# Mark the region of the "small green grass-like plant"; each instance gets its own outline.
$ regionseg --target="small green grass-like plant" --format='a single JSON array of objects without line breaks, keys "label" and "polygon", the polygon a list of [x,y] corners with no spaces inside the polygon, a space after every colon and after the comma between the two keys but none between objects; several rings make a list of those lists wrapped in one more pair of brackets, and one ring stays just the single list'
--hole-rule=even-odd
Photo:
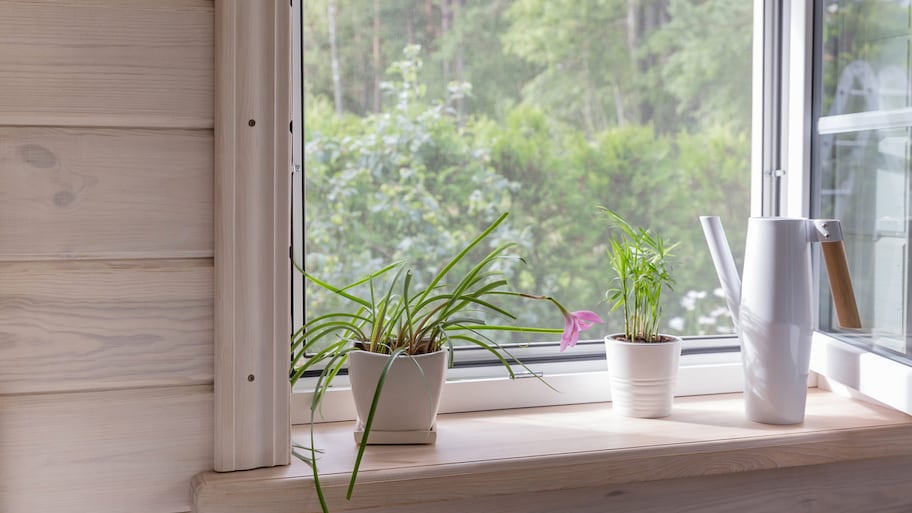
[{"label": "small green grass-like plant", "polygon": [[[504,366],[510,377],[515,377],[510,364],[524,365],[484,333],[492,331],[562,334],[565,330],[522,326],[488,324],[484,318],[495,317],[514,321],[515,316],[498,303],[500,299],[511,297],[549,301],[559,309],[565,320],[572,320],[574,316],[552,297],[528,294],[510,290],[505,276],[492,265],[499,259],[510,257],[505,253],[514,247],[514,243],[503,244],[490,251],[461,275],[451,272],[505,220],[508,214],[504,213],[445,264],[426,286],[416,287],[410,270],[405,262],[393,263],[345,287],[337,287],[324,281],[294,264],[307,280],[345,299],[353,307],[348,311],[336,311],[312,316],[291,338],[292,361],[289,375],[292,386],[310,369],[317,373],[310,415],[315,417],[329,385],[344,367],[351,352],[360,350],[390,355],[376,387],[353,468],[346,497],[351,498],[385,380],[395,359],[450,349],[450,363],[455,342],[465,342],[481,347],[495,356]],[[312,467],[316,492],[323,511],[328,512],[317,469],[317,450],[314,446],[312,422],[310,447],[295,442],[294,447],[306,451],[293,453]],[[423,392],[415,390],[415,397],[421,399]],[[358,296],[359,287],[368,290]]]},{"label": "small green grass-like plant", "polygon": [[664,238],[645,229],[634,227],[617,213],[605,207],[599,207],[611,224],[619,233],[610,240],[608,250],[609,264],[614,273],[613,286],[606,291],[606,298],[611,305],[612,311],[622,308],[624,317],[624,340],[632,342],[660,342],[668,340],[659,334],[659,325],[662,315],[661,292],[666,288],[670,290],[674,282],[670,270],[668,260],[677,244],[669,244]]}]

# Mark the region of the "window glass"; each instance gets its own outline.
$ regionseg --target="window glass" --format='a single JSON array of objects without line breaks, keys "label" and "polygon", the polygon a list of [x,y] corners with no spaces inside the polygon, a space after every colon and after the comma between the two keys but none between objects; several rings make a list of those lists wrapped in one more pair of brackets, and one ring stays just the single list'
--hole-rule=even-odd
[{"label": "window glass", "polygon": [[[304,4],[305,228],[305,268],[325,280],[341,287],[392,261],[408,260],[418,281],[425,280],[502,211],[511,214],[490,242],[516,241],[523,260],[504,260],[501,266],[516,290],[556,296],[571,310],[594,310],[609,320],[609,327],[584,333],[597,337],[623,328],[619,316],[611,313],[603,295],[612,283],[606,257],[609,229],[596,207],[605,206],[677,243],[674,291],[665,291],[663,332],[691,335],[729,333],[732,328],[697,216],[721,215],[740,268],[749,209],[752,42],[752,3],[742,0],[316,0]],[[545,302],[527,302],[510,308],[521,324],[561,328],[564,320]],[[307,287],[304,310],[316,314],[334,307],[336,298],[320,288]]]},{"label": "window glass", "polygon": [[[909,339],[909,266],[910,176],[910,128],[912,124],[910,85],[910,7],[909,1],[865,0],[861,1],[826,1],[819,5],[820,30],[816,58],[819,73],[816,108],[819,114],[816,143],[816,180],[819,216],[836,218],[842,221],[856,296],[864,329],[862,334],[844,334],[849,338],[898,357],[908,356],[912,350]],[[822,278],[821,325],[831,331],[838,332],[826,280]]]}]

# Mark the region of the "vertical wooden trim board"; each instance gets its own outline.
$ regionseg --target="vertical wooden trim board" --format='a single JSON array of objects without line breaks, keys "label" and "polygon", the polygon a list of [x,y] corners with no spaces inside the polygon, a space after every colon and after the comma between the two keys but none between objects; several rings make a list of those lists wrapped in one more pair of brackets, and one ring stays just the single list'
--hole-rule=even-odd
[{"label": "vertical wooden trim board", "polygon": [[215,221],[215,471],[231,471],[288,464],[290,460],[290,393],[288,379],[290,323],[290,143],[290,8],[288,0],[216,0],[216,26]]}]

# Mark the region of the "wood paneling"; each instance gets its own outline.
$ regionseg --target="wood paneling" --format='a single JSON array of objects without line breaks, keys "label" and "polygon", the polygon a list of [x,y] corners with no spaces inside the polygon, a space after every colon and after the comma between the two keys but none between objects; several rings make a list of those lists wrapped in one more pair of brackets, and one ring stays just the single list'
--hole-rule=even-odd
[{"label": "wood paneling", "polygon": [[[693,478],[796,467],[812,469],[839,463],[873,459],[904,458],[906,472],[912,467],[912,418],[892,410],[818,391],[809,394],[806,421],[799,426],[771,426],[745,420],[741,394],[676,399],[672,416],[661,419],[633,419],[615,415],[608,404],[596,404],[445,415],[438,417],[438,437],[435,446],[374,446],[367,449],[351,503],[343,500],[356,450],[352,437],[352,423],[330,423],[317,426],[316,447],[325,450],[319,457],[322,484],[333,511],[409,512],[505,511],[652,511],[648,509],[616,509],[608,505],[614,491],[621,495],[636,487],[644,501],[660,489],[632,483]],[[194,478],[195,502],[198,513],[232,512],[307,513],[319,511],[309,466],[295,460],[289,467],[230,474],[205,473]],[[692,491],[702,493],[703,506],[713,501],[710,481],[695,481]],[[586,499],[566,508],[559,505],[574,493],[566,490],[579,490]],[[705,511],[735,511],[740,506],[736,496],[719,503],[731,508]],[[816,482],[814,501],[822,500],[828,480]],[[309,444],[307,427],[295,428],[295,439]],[[883,486],[872,486],[872,497],[884,491]],[[870,479],[858,479],[866,486],[877,480],[869,472]],[[777,474],[757,474],[758,478],[778,479]],[[760,493],[767,487],[761,481],[752,492]],[[682,487],[669,500],[687,495]],[[824,511],[787,508],[782,511]],[[904,505],[912,503],[908,494]]]},{"label": "wood paneling", "polygon": [[27,260],[61,258],[95,258],[212,256],[213,204],[212,132],[205,130],[163,130],[0,128],[0,260]]},{"label": "wood paneling", "polygon": [[213,273],[211,258],[188,260],[76,261],[0,263],[0,393],[67,391],[129,387],[212,383],[212,351]]},{"label": "wood paneling", "polygon": [[0,513],[172,513],[190,510],[190,477],[213,466],[213,258],[214,1],[210,0],[0,0]]},{"label": "wood paneling", "polygon": [[213,2],[209,0],[3,0],[0,6],[0,125],[210,128],[213,123]]},{"label": "wood paneling", "polygon": [[194,473],[211,467],[212,392],[209,386],[63,394],[11,396],[0,397],[0,509],[7,513],[170,513],[190,510],[190,479]]}]

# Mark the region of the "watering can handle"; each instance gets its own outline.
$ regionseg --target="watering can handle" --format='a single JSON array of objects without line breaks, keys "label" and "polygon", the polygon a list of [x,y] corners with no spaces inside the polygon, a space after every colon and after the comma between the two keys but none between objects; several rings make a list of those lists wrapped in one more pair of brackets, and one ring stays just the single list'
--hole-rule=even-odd
[{"label": "watering can handle", "polygon": [[828,278],[834,301],[839,325],[844,328],[862,328],[848,267],[848,263],[844,244],[842,240],[821,242],[822,251],[826,265]]}]

